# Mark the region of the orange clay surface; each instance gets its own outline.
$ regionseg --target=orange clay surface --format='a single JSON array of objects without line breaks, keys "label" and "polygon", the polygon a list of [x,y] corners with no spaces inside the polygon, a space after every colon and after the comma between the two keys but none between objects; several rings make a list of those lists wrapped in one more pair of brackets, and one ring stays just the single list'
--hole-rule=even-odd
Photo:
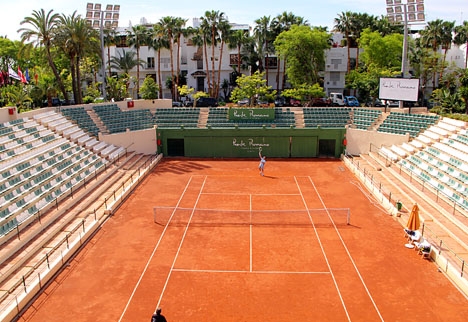
[{"label": "orange clay surface", "polygon": [[[468,314],[468,301],[446,278],[431,261],[420,257],[415,250],[407,249],[402,227],[372,200],[341,161],[268,159],[263,178],[257,171],[258,160],[199,160],[174,158],[163,160],[141,184],[118,211],[103,226],[83,249],[44,291],[18,321],[148,321],[158,305],[169,322],[200,321],[214,322],[245,321],[466,321]],[[195,224],[200,213],[190,211],[177,211],[171,219],[179,223],[165,226],[154,222],[153,210],[154,206],[165,206],[204,209],[276,210],[303,209],[302,213],[260,213],[251,220],[262,222],[252,225],[245,221],[246,211],[222,223],[223,217],[216,218],[214,223]],[[325,208],[350,208],[352,224],[346,225],[345,215],[311,210]]]}]

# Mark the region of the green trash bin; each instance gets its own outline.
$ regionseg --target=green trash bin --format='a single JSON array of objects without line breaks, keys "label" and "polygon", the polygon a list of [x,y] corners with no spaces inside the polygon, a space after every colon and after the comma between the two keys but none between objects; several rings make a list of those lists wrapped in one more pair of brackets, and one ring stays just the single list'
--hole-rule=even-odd
[{"label": "green trash bin", "polygon": [[398,211],[401,211],[402,207],[402,203],[399,201],[396,202],[396,207]]}]

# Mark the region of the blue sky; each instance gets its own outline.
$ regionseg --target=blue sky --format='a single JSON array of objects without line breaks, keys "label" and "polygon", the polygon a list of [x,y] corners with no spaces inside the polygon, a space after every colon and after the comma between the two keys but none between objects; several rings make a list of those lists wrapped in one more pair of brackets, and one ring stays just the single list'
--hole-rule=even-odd
[{"label": "blue sky", "polygon": [[[313,26],[327,26],[330,31],[338,14],[345,11],[359,12],[379,16],[386,13],[386,0],[329,0],[321,1],[313,0],[259,1],[233,0],[229,1],[221,0],[216,1],[200,0],[179,0],[175,1],[165,0],[117,0],[104,2],[95,1],[104,5],[109,4],[121,4],[119,27],[139,24],[142,16],[149,22],[157,22],[162,16],[174,16],[188,19],[191,26],[191,19],[203,16],[206,10],[216,10],[225,13],[230,22],[254,25],[254,20],[263,16],[271,16],[272,18],[285,11],[304,17]],[[1,0],[0,9],[3,14],[0,23],[0,34],[14,40],[19,40],[20,36],[16,31],[21,27],[20,23],[25,16],[30,16],[33,10],[45,9],[47,13],[51,8],[57,13],[69,15],[76,11],[84,16],[86,9],[86,4],[91,1],[75,0]],[[426,21],[441,19],[451,21],[456,21],[457,25],[468,19],[468,0],[425,0]],[[415,29],[423,28],[420,26]]]}]

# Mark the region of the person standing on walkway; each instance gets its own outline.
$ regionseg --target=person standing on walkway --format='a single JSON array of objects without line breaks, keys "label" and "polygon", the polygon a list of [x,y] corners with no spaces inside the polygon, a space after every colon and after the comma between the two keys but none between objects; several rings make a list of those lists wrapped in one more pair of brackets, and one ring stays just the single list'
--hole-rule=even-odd
[{"label": "person standing on walkway", "polygon": [[152,317],[151,322],[167,322],[166,318],[161,313],[161,308],[157,308],[156,312],[152,315]]}]

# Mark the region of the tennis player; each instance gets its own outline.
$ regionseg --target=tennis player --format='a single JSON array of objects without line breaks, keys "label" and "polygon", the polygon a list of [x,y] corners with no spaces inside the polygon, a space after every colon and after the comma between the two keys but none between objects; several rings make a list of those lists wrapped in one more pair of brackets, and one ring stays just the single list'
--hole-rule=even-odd
[{"label": "tennis player", "polygon": [[161,308],[158,308],[155,313],[154,313],[152,317],[151,322],[167,322],[165,318],[161,313]]},{"label": "tennis player", "polygon": [[263,176],[264,176],[264,168],[266,161],[266,156],[262,156],[261,152],[261,148],[259,151],[260,162],[258,167],[260,171],[260,175]]}]

